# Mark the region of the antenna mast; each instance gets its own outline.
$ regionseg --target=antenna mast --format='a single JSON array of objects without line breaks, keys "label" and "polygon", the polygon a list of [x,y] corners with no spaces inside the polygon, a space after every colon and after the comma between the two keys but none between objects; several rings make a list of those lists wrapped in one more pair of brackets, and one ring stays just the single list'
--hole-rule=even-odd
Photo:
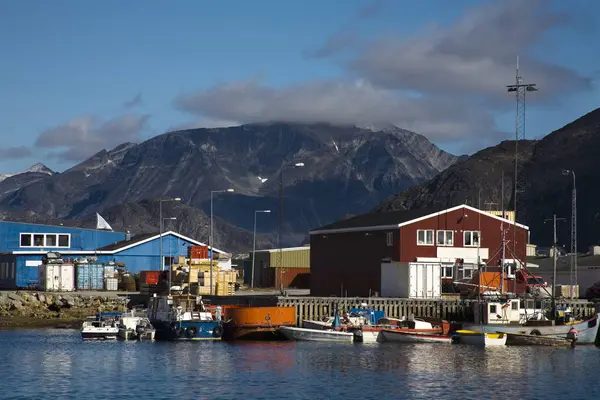
[{"label": "antenna mast", "polygon": [[517,56],[516,80],[516,84],[507,86],[508,92],[515,92],[516,96],[516,109],[515,152],[514,175],[514,191],[513,195],[514,207],[513,243],[515,255],[517,254],[516,225],[519,193],[523,193],[525,188],[525,184],[518,171],[522,168],[525,156],[519,146],[519,142],[526,140],[525,131],[525,104],[526,92],[538,91],[535,84],[525,84],[519,72],[519,56]]}]

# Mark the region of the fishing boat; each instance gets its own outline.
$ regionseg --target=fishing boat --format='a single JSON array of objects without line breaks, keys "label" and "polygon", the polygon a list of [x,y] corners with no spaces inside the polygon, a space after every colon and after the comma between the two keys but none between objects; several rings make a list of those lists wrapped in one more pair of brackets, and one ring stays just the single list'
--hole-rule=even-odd
[{"label": "fishing boat", "polygon": [[507,341],[507,335],[504,333],[495,333],[483,332],[471,330],[457,330],[456,333],[458,337],[458,342],[462,344],[479,346],[484,347],[505,346]]},{"label": "fishing boat", "polygon": [[133,309],[127,313],[123,313],[118,324],[118,335],[121,340],[155,340],[155,330],[147,316],[147,312],[140,310]]},{"label": "fishing boat", "polygon": [[117,340],[118,334],[119,333],[118,322],[121,317],[121,312],[104,312],[87,318],[83,321],[81,332],[82,339],[86,341],[93,340]]},{"label": "fishing boat", "polygon": [[148,310],[148,318],[156,331],[156,340],[179,341],[214,340],[221,340],[223,333],[223,325],[221,315],[221,308],[217,306],[215,315],[205,309],[201,296],[185,295],[163,295],[159,296],[155,294],[154,296],[150,298]]},{"label": "fishing boat", "polygon": [[[475,308],[475,318],[482,321],[482,324],[463,324],[464,329],[482,332],[498,332],[511,334],[532,335],[562,339],[568,339],[573,328],[577,333],[577,344],[594,344],[598,333],[598,321],[600,317],[598,313],[589,319],[577,321],[572,318],[570,309],[559,310],[557,319],[547,318],[552,316],[551,307],[544,307],[545,301],[524,299],[508,299],[504,300],[488,301]],[[539,302],[539,307],[535,305]]]}]

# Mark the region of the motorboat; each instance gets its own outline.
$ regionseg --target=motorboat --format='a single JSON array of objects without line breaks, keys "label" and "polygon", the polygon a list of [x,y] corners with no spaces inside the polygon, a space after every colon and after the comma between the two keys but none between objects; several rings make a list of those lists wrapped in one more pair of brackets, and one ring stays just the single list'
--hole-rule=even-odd
[{"label": "motorboat", "polygon": [[561,347],[574,346],[576,342],[575,338],[560,338],[545,336],[538,335],[524,334],[506,333],[507,339],[506,344],[509,346],[540,346]]},{"label": "motorboat", "polygon": [[456,333],[458,339],[458,343],[477,346],[482,347],[486,347],[505,346],[507,341],[507,335],[504,333],[495,333],[483,332],[471,330],[457,330]]},{"label": "motorboat", "polygon": [[216,307],[216,311],[214,316],[210,311],[207,311],[202,300],[201,296],[185,295],[166,295],[161,296],[155,295],[150,298],[147,317],[156,331],[156,340],[179,341],[214,340],[221,340],[223,334],[222,307]]},{"label": "motorboat", "polygon": [[362,335],[362,331],[349,332],[342,328],[341,325],[339,316],[336,305],[333,320],[331,326],[327,329],[322,328],[317,329],[283,326],[279,327],[279,333],[288,340],[303,341],[341,342],[348,343],[354,342],[356,336]]},{"label": "motorboat", "polygon": [[118,333],[120,339],[125,340],[154,340],[156,331],[150,322],[145,311],[132,309],[129,313],[123,313],[118,325],[119,332]]},{"label": "motorboat", "polygon": [[121,317],[122,313],[118,312],[104,312],[87,318],[83,321],[81,332],[82,339],[86,341],[91,340],[117,340],[119,332],[118,324]]}]

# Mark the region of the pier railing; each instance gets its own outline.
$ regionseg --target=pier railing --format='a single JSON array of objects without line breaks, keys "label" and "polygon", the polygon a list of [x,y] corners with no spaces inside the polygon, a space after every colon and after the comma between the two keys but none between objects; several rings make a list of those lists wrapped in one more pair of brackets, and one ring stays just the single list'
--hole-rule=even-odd
[{"label": "pier railing", "polygon": [[[384,311],[387,317],[400,318],[404,316],[427,317],[441,318],[450,321],[473,322],[475,300],[444,300],[422,299],[380,298],[363,298],[307,297],[303,296],[293,297],[285,297],[278,297],[277,306],[293,306],[296,310],[297,325],[301,325],[303,320],[316,320],[332,315],[334,303],[338,304],[340,312],[353,308],[362,308],[360,304],[367,304],[366,308]],[[596,308],[594,304],[584,300],[562,300],[557,302],[557,307],[571,307],[573,316],[580,318],[594,315]]]}]

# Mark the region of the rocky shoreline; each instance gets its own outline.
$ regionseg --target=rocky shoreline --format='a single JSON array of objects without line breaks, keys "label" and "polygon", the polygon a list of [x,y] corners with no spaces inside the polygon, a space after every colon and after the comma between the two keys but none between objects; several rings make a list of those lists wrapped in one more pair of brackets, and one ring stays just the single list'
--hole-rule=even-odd
[{"label": "rocky shoreline", "polygon": [[68,329],[79,328],[84,319],[99,312],[110,311],[125,311],[127,304],[127,299],[113,295],[70,293],[56,293],[29,291],[5,291],[0,293],[0,329],[33,328],[64,328]]}]

